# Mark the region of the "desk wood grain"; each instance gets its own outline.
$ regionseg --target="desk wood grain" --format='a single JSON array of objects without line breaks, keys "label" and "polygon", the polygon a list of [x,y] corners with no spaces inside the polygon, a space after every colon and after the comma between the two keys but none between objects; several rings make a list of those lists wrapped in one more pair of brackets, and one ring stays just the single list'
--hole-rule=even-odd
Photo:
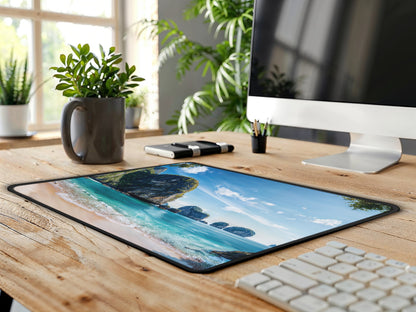
[{"label": "desk wood grain", "polygon": [[[35,134],[31,137],[10,138],[0,137],[0,150],[3,149],[19,148],[41,146],[59,144],[61,144],[61,133],[58,131],[43,131]],[[126,129],[125,134],[125,138],[133,138],[149,136],[155,136],[164,134],[162,129]]]},{"label": "desk wood grain", "polygon": [[[343,147],[274,138],[269,138],[267,154],[251,154],[250,137],[245,134],[208,132],[183,136],[166,136],[131,139],[127,140],[124,161],[114,165],[80,165],[69,160],[60,145],[16,149],[0,151],[0,288],[34,312],[39,311],[281,311],[269,304],[257,299],[234,287],[234,282],[237,278],[313,249],[333,239],[416,265],[416,157],[405,155],[399,164],[376,175],[365,175],[302,165],[300,160],[343,151]],[[391,202],[401,207],[401,212],[344,230],[209,274],[196,274],[188,273],[169,264],[80,224],[14,195],[6,190],[8,184],[96,173],[177,162],[183,160],[173,160],[144,154],[143,149],[145,144],[166,143],[191,139],[204,139],[235,144],[235,152],[192,159],[200,163],[318,188]]]}]

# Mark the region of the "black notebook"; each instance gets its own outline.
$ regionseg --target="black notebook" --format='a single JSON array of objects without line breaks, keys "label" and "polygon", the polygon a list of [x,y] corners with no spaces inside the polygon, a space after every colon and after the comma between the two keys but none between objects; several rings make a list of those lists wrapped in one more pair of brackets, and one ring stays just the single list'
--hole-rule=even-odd
[{"label": "black notebook", "polygon": [[171,158],[180,158],[200,156],[229,152],[231,152],[234,150],[234,146],[226,143],[218,143],[207,141],[199,140],[197,141],[192,141],[176,143],[167,144],[151,145],[145,146],[145,152],[151,154],[164,157]]}]

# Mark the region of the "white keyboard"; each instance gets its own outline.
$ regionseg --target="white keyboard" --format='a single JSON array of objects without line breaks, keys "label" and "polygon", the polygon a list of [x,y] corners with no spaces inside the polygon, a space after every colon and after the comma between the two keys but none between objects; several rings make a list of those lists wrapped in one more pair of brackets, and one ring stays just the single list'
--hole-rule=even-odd
[{"label": "white keyboard", "polygon": [[313,312],[317,311],[334,312],[346,311],[355,312],[399,311],[404,312],[416,312],[416,266],[411,266],[406,263],[391,259],[334,241],[325,246],[283,262],[278,265],[263,269],[262,271],[245,276],[236,281],[236,287],[241,288],[258,297],[285,310],[292,311]]}]

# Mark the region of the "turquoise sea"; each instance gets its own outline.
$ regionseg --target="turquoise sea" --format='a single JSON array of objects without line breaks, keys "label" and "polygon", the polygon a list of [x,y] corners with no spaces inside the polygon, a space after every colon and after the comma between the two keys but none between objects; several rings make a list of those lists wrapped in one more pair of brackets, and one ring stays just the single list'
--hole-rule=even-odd
[{"label": "turquoise sea", "polygon": [[[89,178],[75,178],[59,182],[63,189],[66,199],[86,209],[92,210],[97,214],[117,223],[124,227],[138,228],[170,249],[174,248],[184,257],[174,257],[168,254],[157,252],[162,256],[191,269],[203,270],[230,261],[230,258],[246,256],[238,252],[255,253],[267,249],[269,246],[235,235],[181,215],[169,211],[131,197]],[[221,252],[227,252],[227,258],[221,256]]]}]

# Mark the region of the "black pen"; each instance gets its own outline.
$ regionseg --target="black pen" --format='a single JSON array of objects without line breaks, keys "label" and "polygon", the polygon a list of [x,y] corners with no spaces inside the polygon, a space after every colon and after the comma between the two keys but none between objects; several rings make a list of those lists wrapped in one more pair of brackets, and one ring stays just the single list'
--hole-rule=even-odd
[{"label": "black pen", "polygon": [[263,134],[261,135],[266,136],[268,124],[268,122],[266,122],[264,126],[263,133]]}]

